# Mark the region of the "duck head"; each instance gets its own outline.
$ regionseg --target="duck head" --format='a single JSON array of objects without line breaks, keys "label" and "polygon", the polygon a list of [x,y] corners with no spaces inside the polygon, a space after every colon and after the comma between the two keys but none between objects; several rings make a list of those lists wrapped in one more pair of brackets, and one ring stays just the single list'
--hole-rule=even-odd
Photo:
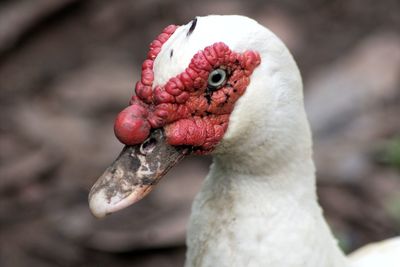
[{"label": "duck head", "polygon": [[138,201],[148,194],[163,175],[187,154],[213,154],[229,168],[244,172],[253,172],[267,164],[276,166],[290,159],[291,151],[297,150],[299,143],[310,147],[308,126],[304,111],[301,78],[295,62],[283,43],[271,32],[253,20],[242,16],[214,16],[198,17],[183,26],[170,25],[151,43],[147,58],[142,65],[141,80],[137,82],[134,95],[130,101],[130,105],[117,116],[114,128],[117,138],[126,146],[113,164],[105,171],[92,188],[89,197],[90,207],[94,215],[100,217],[126,207]]}]

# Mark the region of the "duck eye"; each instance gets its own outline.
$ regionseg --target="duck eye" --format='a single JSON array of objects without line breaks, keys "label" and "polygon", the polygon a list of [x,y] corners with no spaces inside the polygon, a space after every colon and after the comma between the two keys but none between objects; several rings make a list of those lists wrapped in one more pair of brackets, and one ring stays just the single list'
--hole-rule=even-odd
[{"label": "duck eye", "polygon": [[222,69],[215,69],[209,74],[208,79],[208,87],[212,89],[216,89],[222,86],[226,80],[226,71]]}]

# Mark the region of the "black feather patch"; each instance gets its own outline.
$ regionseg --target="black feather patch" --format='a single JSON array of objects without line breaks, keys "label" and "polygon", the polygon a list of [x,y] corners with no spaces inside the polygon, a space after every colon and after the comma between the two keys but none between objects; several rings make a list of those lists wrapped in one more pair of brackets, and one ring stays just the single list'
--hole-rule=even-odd
[{"label": "black feather patch", "polygon": [[195,18],[194,20],[193,18],[191,25],[187,34],[188,37],[194,30],[196,26],[197,22],[197,18]]}]

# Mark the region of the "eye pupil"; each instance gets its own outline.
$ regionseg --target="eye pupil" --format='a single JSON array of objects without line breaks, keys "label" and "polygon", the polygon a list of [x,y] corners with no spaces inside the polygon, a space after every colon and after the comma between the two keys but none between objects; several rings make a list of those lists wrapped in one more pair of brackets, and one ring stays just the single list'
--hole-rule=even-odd
[{"label": "eye pupil", "polygon": [[218,74],[214,74],[211,79],[213,83],[217,83],[221,80],[222,76],[221,74],[217,73]]},{"label": "eye pupil", "polygon": [[214,89],[221,87],[224,83],[226,79],[226,74],[225,70],[221,69],[214,69],[209,75],[208,80],[208,84],[209,88]]}]

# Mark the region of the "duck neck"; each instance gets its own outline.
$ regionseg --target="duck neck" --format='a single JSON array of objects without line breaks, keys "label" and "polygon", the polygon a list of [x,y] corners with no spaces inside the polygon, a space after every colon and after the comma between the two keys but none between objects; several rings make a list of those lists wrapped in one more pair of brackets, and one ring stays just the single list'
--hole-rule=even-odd
[{"label": "duck neck", "polygon": [[[239,173],[237,163],[229,166],[225,163],[233,160],[222,157],[215,157],[211,170],[193,204],[191,219],[189,225],[187,242],[188,248],[186,266],[255,266],[282,267],[300,266],[317,267],[323,266],[330,267],[343,267],[347,266],[346,260],[323,217],[321,209],[317,201],[313,160],[309,157],[297,162],[293,160],[282,168],[271,168],[266,161],[263,165],[266,171]],[[261,169],[254,167],[254,170]]]}]

